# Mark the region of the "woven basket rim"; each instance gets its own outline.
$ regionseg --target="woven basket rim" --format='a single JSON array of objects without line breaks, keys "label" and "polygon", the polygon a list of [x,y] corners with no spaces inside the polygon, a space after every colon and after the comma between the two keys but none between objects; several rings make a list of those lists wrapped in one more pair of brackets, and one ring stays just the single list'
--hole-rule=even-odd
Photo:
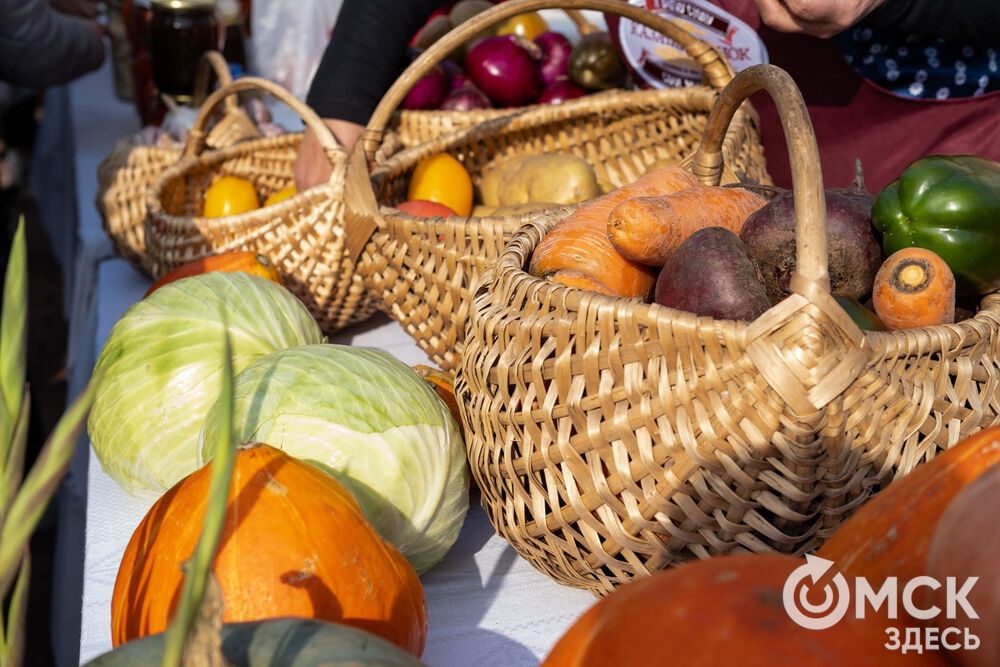
[{"label": "woven basket rim", "polygon": [[[170,221],[185,220],[210,220],[213,225],[235,224],[251,219],[266,207],[262,207],[242,213],[214,218],[199,216],[174,215],[164,210],[160,198],[165,187],[175,179],[184,177],[190,171],[198,167],[210,167],[254,151],[262,146],[266,148],[282,148],[286,144],[299,141],[304,133],[298,132],[266,137],[250,139],[225,148],[208,151],[199,155],[181,156],[177,162],[164,170],[150,185],[147,192],[147,215]],[[266,208],[276,214],[286,210],[291,211],[308,200],[326,196],[328,191],[336,185],[331,181],[326,180]],[[346,160],[347,151],[343,151],[342,159]]]},{"label": "woven basket rim", "polygon": [[[530,127],[564,122],[586,114],[612,112],[617,113],[639,105],[661,106],[664,101],[673,102],[674,98],[685,100],[692,98],[698,102],[703,102],[706,113],[710,110],[719,94],[719,90],[702,85],[654,90],[625,90],[607,91],[603,94],[581,97],[559,104],[530,105],[489,119],[483,122],[441,135],[436,139],[402,149],[379,164],[371,173],[372,178],[404,164],[408,164],[424,156],[476,141],[484,135],[490,135],[503,130],[506,125],[522,123],[528,123]],[[757,123],[758,115],[752,104],[746,102],[735,114],[731,125],[738,129],[748,123]],[[734,129],[729,135],[736,135]]]},{"label": "woven basket rim", "polygon": [[[504,127],[512,123],[525,122],[531,127],[560,123],[584,115],[612,112],[619,114],[638,106],[661,106],[665,100],[672,104],[676,100],[687,102],[682,106],[693,106],[690,102],[703,103],[706,113],[713,105],[720,91],[708,86],[699,86],[650,90],[624,90],[606,91],[602,94],[575,99],[559,105],[532,105],[507,114],[488,119],[482,123],[444,134],[435,139],[402,149],[381,162],[368,176],[382,216],[387,214],[405,220],[417,220],[418,216],[412,216],[381,200],[379,193],[384,182],[401,177],[421,159],[432,154],[451,151],[480,141],[482,137],[505,131]],[[575,209],[579,204],[555,206],[538,212],[501,216],[453,216],[441,219],[436,216],[419,217],[423,220],[433,220],[434,227],[442,229],[501,220],[505,223],[514,223],[519,227],[541,212],[559,210],[568,206]],[[748,101],[737,110],[727,131],[726,142],[737,141],[745,126],[757,124],[757,112]],[[438,227],[438,220],[444,220],[444,227]],[[589,97],[601,98],[595,101]]]},{"label": "woven basket rim", "polygon": [[[638,314],[642,320],[652,322],[670,322],[675,328],[679,325],[733,334],[746,331],[753,322],[718,319],[632,298],[617,297],[568,286],[529,273],[525,268],[537,244],[548,231],[572,211],[548,211],[535,215],[514,234],[495,263],[494,268],[483,275],[473,291],[477,294],[486,289],[493,293],[503,293],[501,286],[521,281],[529,292],[536,294],[539,302],[562,302],[569,311],[579,312],[582,305],[593,303],[611,308],[616,314],[623,310],[631,310]],[[925,333],[930,343],[921,348],[924,353],[937,353],[963,337],[966,344],[980,340],[983,333],[974,323],[990,321],[1000,322],[1000,290],[979,297],[980,309],[973,316],[955,323],[888,331],[860,330],[866,344],[884,347],[891,343],[906,343]],[[780,305],[780,301],[768,309],[761,317]],[[477,309],[473,307],[470,318],[475,317]]]}]

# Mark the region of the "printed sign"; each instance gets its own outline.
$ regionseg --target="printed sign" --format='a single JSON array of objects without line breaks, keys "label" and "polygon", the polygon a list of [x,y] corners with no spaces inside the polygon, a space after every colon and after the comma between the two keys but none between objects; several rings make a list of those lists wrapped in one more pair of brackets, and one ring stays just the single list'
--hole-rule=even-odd
[{"label": "printed sign", "polygon": [[[676,19],[693,34],[718,48],[737,72],[752,65],[769,62],[766,48],[756,32],[740,19],[705,0],[628,0],[632,4]],[[618,23],[618,40],[623,54],[630,67],[645,84],[657,88],[688,86],[701,83],[701,70],[676,42],[654,30],[623,17]]]}]

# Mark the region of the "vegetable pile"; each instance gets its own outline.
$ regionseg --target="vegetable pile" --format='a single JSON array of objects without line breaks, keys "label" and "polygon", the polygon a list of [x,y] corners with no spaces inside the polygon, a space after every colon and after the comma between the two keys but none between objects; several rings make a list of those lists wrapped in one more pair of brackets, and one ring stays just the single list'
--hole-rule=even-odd
[{"label": "vegetable pile", "polygon": [[[574,45],[566,34],[551,30],[539,13],[531,12],[512,17],[500,25],[477,36],[421,78],[408,93],[402,105],[404,109],[419,110],[439,109],[463,111],[537,104],[556,104],[597,91],[628,86],[626,70],[607,32],[584,26],[580,37]],[[413,38],[410,51],[411,60],[454,27],[492,6],[487,0],[461,0],[448,12],[435,14]]]},{"label": "vegetable pile", "polygon": [[[750,321],[787,296],[796,256],[794,200],[791,191],[752,184],[721,187],[701,186],[686,168],[673,166],[651,171],[637,181],[590,200],[551,229],[534,250],[528,269],[532,274],[567,285],[619,297],[639,299],[713,318]],[[865,190],[860,162],[850,187],[826,189],[828,264],[832,292],[860,329],[891,330],[949,324],[975,314],[976,298],[1000,288],[1000,164],[979,156],[929,156],[914,162],[876,197]]]},{"label": "vegetable pile", "polygon": [[437,564],[455,543],[469,507],[469,473],[449,380],[431,368],[413,369],[382,351],[326,344],[306,307],[281,285],[282,278],[266,258],[240,252],[194,261],[167,275],[117,322],[99,356],[93,375],[95,402],[88,424],[92,445],[106,472],[127,492],[156,499],[133,535],[120,565],[112,602],[113,637],[115,646],[149,636],[148,651],[165,651],[163,641],[152,637],[168,629],[184,587],[184,563],[195,548],[201,516],[205,515],[215,455],[228,432],[239,445],[214,570],[223,601],[225,631],[278,640],[292,629],[253,624],[288,616],[351,625],[362,637],[315,628],[336,652],[399,664],[420,664],[400,655],[420,656],[427,636],[427,611],[419,575]]}]

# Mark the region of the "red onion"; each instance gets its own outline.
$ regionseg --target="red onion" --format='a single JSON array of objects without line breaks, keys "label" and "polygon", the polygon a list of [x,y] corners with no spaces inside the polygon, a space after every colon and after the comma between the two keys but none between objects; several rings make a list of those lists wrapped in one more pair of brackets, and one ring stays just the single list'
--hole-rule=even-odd
[{"label": "red onion", "polygon": [[443,68],[437,64],[433,69],[416,82],[404,99],[402,105],[406,109],[438,109],[448,91],[448,84]]},{"label": "red onion", "polygon": [[440,108],[444,110],[467,111],[475,109],[482,109],[491,108],[492,104],[487,96],[477,88],[473,87],[466,87],[453,90],[447,95]]},{"label": "red onion", "polygon": [[541,80],[537,64],[527,49],[509,36],[500,36],[484,39],[469,50],[465,62],[466,70],[479,89],[499,105],[514,106],[527,104],[535,100],[541,89]]},{"label": "red onion", "polygon": [[581,97],[585,95],[586,91],[574,84],[567,78],[562,78],[546,86],[542,91],[537,100],[537,103],[542,104],[547,103],[554,104],[558,104],[570,99]]},{"label": "red onion", "polygon": [[539,69],[542,81],[547,85],[552,84],[560,78],[568,76],[568,66],[569,56],[573,48],[571,43],[565,35],[554,31],[546,31],[536,37],[533,41],[541,48],[541,55]]},{"label": "red onion", "polygon": [[452,91],[464,88],[476,88],[475,84],[471,78],[459,64],[451,60],[445,59],[442,64],[446,75],[449,81],[449,90]]}]

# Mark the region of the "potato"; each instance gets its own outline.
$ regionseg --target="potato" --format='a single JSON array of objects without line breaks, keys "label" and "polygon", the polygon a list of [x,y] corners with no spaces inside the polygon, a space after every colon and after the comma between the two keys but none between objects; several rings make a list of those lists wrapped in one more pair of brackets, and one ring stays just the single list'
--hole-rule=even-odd
[{"label": "potato", "polygon": [[481,203],[486,206],[496,207],[501,205],[498,194],[501,182],[506,179],[508,172],[516,171],[522,162],[533,156],[527,155],[518,155],[503,159],[485,171],[479,186]]},{"label": "potato", "polygon": [[546,202],[558,205],[576,203],[601,195],[602,190],[589,164],[583,159],[570,154],[517,155],[502,161],[485,172],[480,184],[480,197],[483,204],[490,206],[506,206],[536,202]]},{"label": "potato", "polygon": [[601,191],[593,171],[589,164],[581,158],[567,154],[548,154],[533,156],[520,162],[515,171],[507,172],[501,181],[498,191],[499,204],[504,206],[532,202],[551,202],[559,205],[577,203],[600,195]]},{"label": "potato", "polygon": [[484,217],[492,215],[496,208],[495,206],[480,204],[474,206],[471,212],[471,216],[476,217]]}]

